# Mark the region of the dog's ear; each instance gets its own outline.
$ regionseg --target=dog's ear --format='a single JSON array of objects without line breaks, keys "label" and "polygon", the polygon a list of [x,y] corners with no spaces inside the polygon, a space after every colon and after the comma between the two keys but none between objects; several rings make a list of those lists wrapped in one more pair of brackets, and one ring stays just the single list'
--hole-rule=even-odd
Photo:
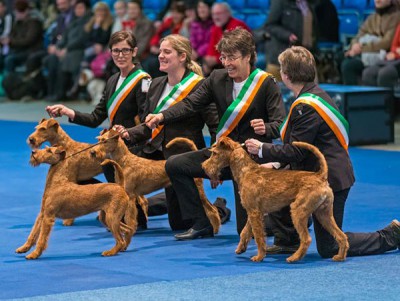
[{"label": "dog's ear", "polygon": [[59,124],[54,118],[50,118],[52,119],[49,119],[47,124],[47,128],[55,127],[56,131],[58,129],[59,125]]},{"label": "dog's ear", "polygon": [[234,142],[231,138],[227,137],[221,137],[218,141],[219,146],[224,148],[233,149],[234,147]]},{"label": "dog's ear", "polygon": [[64,160],[66,156],[66,151],[62,149],[57,151],[59,152],[60,155],[62,161],[63,160]]},{"label": "dog's ear", "polygon": [[113,137],[114,139],[118,139],[119,137],[119,132],[113,129],[110,129],[109,132],[109,137]]},{"label": "dog's ear", "polygon": [[42,118],[39,122],[38,124],[40,124],[47,120],[46,118]]},{"label": "dog's ear", "polygon": [[100,133],[100,137],[101,136],[107,132],[109,131],[107,129],[103,129]]},{"label": "dog's ear", "polygon": [[59,146],[57,146],[55,150],[55,154],[60,154],[61,158],[62,161],[65,158],[66,154],[66,152],[63,147]]}]

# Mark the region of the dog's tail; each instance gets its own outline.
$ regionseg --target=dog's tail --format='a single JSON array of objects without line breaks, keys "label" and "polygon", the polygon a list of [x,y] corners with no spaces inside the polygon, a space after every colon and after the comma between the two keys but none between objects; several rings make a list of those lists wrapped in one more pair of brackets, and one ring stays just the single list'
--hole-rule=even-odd
[{"label": "dog's tail", "polygon": [[115,179],[116,183],[123,187],[125,190],[125,179],[123,173],[123,171],[119,164],[113,160],[107,159],[105,159],[101,164],[101,166],[104,166],[108,164],[112,164],[114,166],[115,172]]},{"label": "dog's tail", "polygon": [[174,153],[178,154],[183,153],[190,151],[194,151],[198,150],[197,147],[193,141],[187,138],[181,137],[177,137],[170,141],[166,146],[166,148],[174,150]]},{"label": "dog's tail", "polygon": [[313,153],[317,158],[319,162],[320,166],[320,170],[316,173],[321,176],[323,179],[327,179],[328,175],[328,168],[325,157],[324,156],[317,147],[308,143],[298,141],[294,141],[296,142],[293,142],[293,145],[306,149]]}]

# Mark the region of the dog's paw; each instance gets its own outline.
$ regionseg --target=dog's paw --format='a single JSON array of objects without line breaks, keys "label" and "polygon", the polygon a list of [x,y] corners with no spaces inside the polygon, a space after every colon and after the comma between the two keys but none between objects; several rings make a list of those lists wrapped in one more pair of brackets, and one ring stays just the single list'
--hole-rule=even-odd
[{"label": "dog's paw", "polygon": [[33,252],[25,257],[25,258],[29,260],[34,259],[36,259],[41,255],[39,254],[38,253],[34,251],[35,252]]},{"label": "dog's paw", "polygon": [[235,251],[236,254],[241,254],[245,252],[247,250],[245,249],[247,248],[243,247],[238,246]]},{"label": "dog's paw", "polygon": [[292,263],[297,261],[301,259],[297,256],[293,255],[291,256],[286,259],[287,264],[288,263]]},{"label": "dog's paw", "polygon": [[74,219],[64,219],[63,221],[63,225],[66,226],[72,226],[74,222]]},{"label": "dog's paw", "polygon": [[338,262],[340,262],[345,261],[345,257],[343,257],[339,255],[334,255],[336,256],[333,256],[332,260]]},{"label": "dog's paw", "polygon": [[26,253],[30,248],[30,246],[24,245],[20,247],[15,250],[16,253]]},{"label": "dog's paw", "polygon": [[102,256],[113,256],[117,254],[119,252],[117,252],[113,250],[110,250],[102,252]]},{"label": "dog's paw", "polygon": [[256,256],[251,257],[251,261],[255,262],[259,262],[263,261],[263,260],[265,256],[260,255],[256,255]]}]

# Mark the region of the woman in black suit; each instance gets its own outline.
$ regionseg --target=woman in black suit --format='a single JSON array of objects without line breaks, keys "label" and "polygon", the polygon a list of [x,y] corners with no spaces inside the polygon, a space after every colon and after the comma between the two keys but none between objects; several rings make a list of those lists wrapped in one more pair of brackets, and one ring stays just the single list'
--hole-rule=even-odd
[{"label": "woman in black suit", "polygon": [[[270,162],[277,161],[291,169],[313,171],[319,170],[318,161],[315,157],[305,150],[292,145],[292,141],[303,141],[314,145],[320,149],[326,159],[328,167],[328,181],[334,193],[334,217],[338,226],[342,227],[345,203],[351,187],[355,180],[352,166],[348,152],[348,126],[347,122],[340,113],[335,103],[326,92],[319,88],[315,81],[315,61],[313,56],[305,47],[298,46],[287,49],[278,56],[282,80],[297,98],[292,105],[288,116],[281,128],[281,133],[283,144],[278,145],[261,142],[255,139],[250,139],[246,141],[247,150],[251,153],[265,159]],[[400,223],[395,219],[390,225],[382,230],[370,233],[355,233],[347,232],[350,246],[348,256],[379,254],[399,248],[400,242]],[[269,214],[275,239],[273,246],[267,248],[267,254],[291,253],[297,250],[299,239],[290,217],[290,208],[286,207],[279,211]],[[322,257],[329,258],[336,254],[338,247],[334,239],[321,225],[318,220],[314,219],[314,227],[318,252]]]},{"label": "woman in black suit", "polygon": [[[227,136],[241,143],[250,138],[256,138],[262,141],[270,142],[279,135],[279,126],[284,118],[284,109],[281,94],[273,76],[255,67],[256,54],[255,49],[255,44],[252,34],[240,27],[231,31],[226,31],[217,46],[221,55],[220,59],[225,69],[214,70],[198,90],[179,103],[161,112],[156,112],[146,117],[147,126],[153,128],[161,123],[167,126],[176,122],[195,112],[201,111],[210,104],[216,104],[220,121],[216,137]],[[173,156],[167,160],[166,170],[177,193],[180,206],[185,217],[192,220],[192,227],[185,232],[174,236],[180,240],[186,240],[213,235],[212,228],[205,214],[193,178],[208,178],[200,165],[212,155],[207,148],[196,152],[189,152],[181,155]],[[247,214],[240,202],[240,197],[234,183],[237,230],[239,234],[247,222]],[[221,174],[221,180],[232,179],[229,167],[225,168]]]},{"label": "woman in black suit", "polygon": [[[102,98],[91,113],[85,113],[74,110],[62,104],[57,104],[46,107],[46,111],[53,117],[67,116],[72,124],[73,123],[95,128],[108,118],[111,127],[117,124],[127,127],[133,127],[138,123],[137,119],[143,121],[146,97],[150,76],[142,70],[140,64],[133,63],[137,53],[137,41],[133,34],[128,31],[118,31],[112,35],[109,42],[109,46],[113,60],[119,71],[108,79]],[[149,198],[149,215],[160,215],[166,213],[165,196],[160,195]],[[105,176],[109,182],[114,182],[114,175],[113,168],[105,166],[104,171]],[[139,154],[141,150],[142,146],[136,146],[130,149],[132,153]],[[142,215],[139,219],[139,226],[146,228],[146,222]]]},{"label": "woman in black suit", "polygon": [[[165,37],[161,40],[158,58],[160,65],[160,71],[165,72],[167,75],[153,79],[148,90],[145,110],[145,114],[156,112],[160,112],[175,105],[188,95],[192,94],[200,85],[203,81],[201,67],[195,62],[191,60],[192,49],[189,40],[182,36],[173,34]],[[173,155],[176,150],[171,151],[165,147],[171,140],[177,137],[185,137],[193,140],[198,148],[203,148],[206,146],[203,135],[203,128],[206,123],[209,130],[213,141],[215,141],[215,134],[218,123],[218,117],[215,106],[209,106],[196,113],[190,114],[177,122],[156,128],[153,131],[144,124],[128,129],[124,126],[120,125],[114,126],[125,140],[133,144],[140,143],[147,140],[147,142],[143,149],[144,156],[155,159],[166,159]],[[174,230],[184,229],[191,225],[191,221],[182,219],[180,209],[173,188],[166,188],[168,214],[170,226]],[[221,216],[222,221],[225,216]]]}]

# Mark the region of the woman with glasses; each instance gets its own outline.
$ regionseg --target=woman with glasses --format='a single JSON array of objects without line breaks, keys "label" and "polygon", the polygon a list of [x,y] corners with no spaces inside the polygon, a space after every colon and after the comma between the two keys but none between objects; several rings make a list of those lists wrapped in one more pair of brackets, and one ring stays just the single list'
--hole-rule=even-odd
[{"label": "woman with glasses", "polygon": [[[161,39],[158,57],[160,66],[159,70],[166,73],[165,76],[154,78],[149,88],[147,96],[145,114],[154,113],[163,111],[178,104],[182,99],[196,91],[203,81],[201,67],[191,59],[192,53],[192,48],[188,39],[180,35],[172,34]],[[218,123],[218,117],[215,105],[210,106],[206,106],[197,112],[192,113],[185,116],[178,121],[170,123],[164,126],[160,126],[152,130],[143,124],[128,129],[120,124],[116,126],[122,137],[132,143],[139,143],[143,141],[148,141],[143,151],[153,158],[166,159],[178,151],[174,148],[173,152],[165,147],[170,141],[177,137],[185,137],[191,139],[199,149],[206,146],[204,139],[203,132],[204,125],[207,124],[209,130],[213,141],[215,141],[215,133]],[[182,230],[192,226],[191,221],[182,217],[178,201],[176,199],[176,191],[169,186],[166,190],[168,214],[169,222],[172,230]],[[222,222],[226,220],[228,216],[227,209],[224,203],[220,206],[219,210]]]},{"label": "woman with glasses", "polygon": [[[46,107],[46,110],[51,117],[67,116],[69,122],[94,128],[101,125],[108,117],[110,128],[117,124],[127,127],[133,127],[145,118],[144,111],[147,90],[150,82],[150,76],[142,70],[140,64],[133,63],[137,53],[137,43],[136,39],[132,33],[128,31],[118,31],[111,36],[109,43],[109,47],[113,60],[119,71],[108,79],[100,101],[91,113],[85,113],[74,110],[62,104],[57,104]],[[158,198],[149,199],[149,215],[158,215],[166,213],[165,202],[162,197]],[[110,182],[114,182],[114,175],[113,168],[105,166],[104,171],[106,179]],[[141,150],[141,145],[130,148],[132,153],[138,154]],[[140,226],[146,227],[146,223],[143,219],[138,221]],[[157,208],[157,212],[152,212],[153,205]]]},{"label": "woman with glasses", "polygon": [[[217,50],[221,53],[220,60],[225,69],[214,70],[211,74],[196,91],[177,104],[161,112],[154,112],[146,117],[147,127],[154,128],[161,123],[166,127],[175,122],[202,110],[212,103],[216,104],[220,120],[217,131],[216,138],[227,136],[241,143],[252,137],[265,142],[270,142],[275,138],[279,137],[279,126],[283,121],[285,114],[281,93],[273,77],[269,74],[255,67],[256,53],[255,44],[251,33],[241,27],[224,33],[222,38],[217,45]],[[184,218],[192,221],[192,227],[183,233],[174,236],[179,240],[188,240],[206,236],[213,236],[212,228],[204,212],[197,189],[194,182],[194,178],[208,178],[200,165],[212,155],[208,149],[200,150],[170,157],[167,161],[166,170],[171,180],[173,187],[177,194],[180,207]],[[237,230],[239,234],[247,221],[247,213],[241,205],[236,184],[234,182],[235,195]],[[225,168],[221,174],[220,180],[232,179],[229,168]],[[215,188],[218,183],[214,183]]]}]

